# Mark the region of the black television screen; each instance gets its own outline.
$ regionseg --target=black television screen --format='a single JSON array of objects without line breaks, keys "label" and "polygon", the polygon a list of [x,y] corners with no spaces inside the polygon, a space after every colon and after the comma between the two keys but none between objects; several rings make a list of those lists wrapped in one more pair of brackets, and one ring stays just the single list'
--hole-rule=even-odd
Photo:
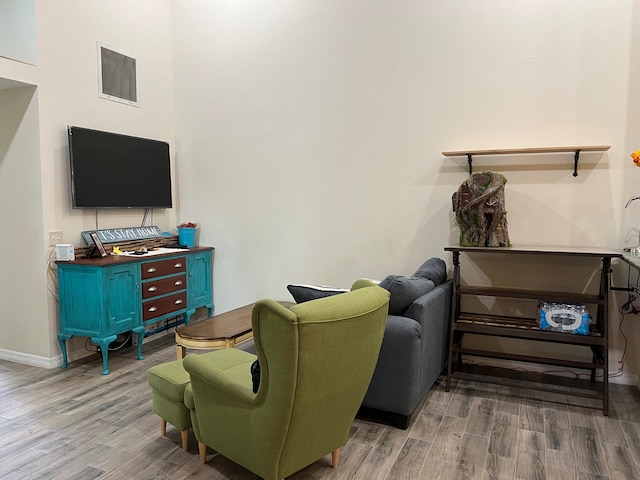
[{"label": "black television screen", "polygon": [[103,208],[172,208],[170,161],[169,144],[166,142],[82,128],[69,125],[68,130],[72,201],[73,209],[86,208],[96,209]]}]

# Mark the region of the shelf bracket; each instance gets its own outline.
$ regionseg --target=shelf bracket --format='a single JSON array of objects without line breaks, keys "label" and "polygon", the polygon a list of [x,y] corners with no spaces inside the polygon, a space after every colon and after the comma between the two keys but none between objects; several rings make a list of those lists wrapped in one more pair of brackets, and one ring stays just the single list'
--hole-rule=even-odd
[{"label": "shelf bracket", "polygon": [[580,150],[576,150],[574,156],[574,169],[573,176],[576,177],[578,176],[578,170],[577,172],[578,167],[578,163],[580,154]]},{"label": "shelf bracket", "polygon": [[472,175],[472,161],[473,163],[472,155],[468,153],[467,156],[468,165],[469,171],[469,175]]}]

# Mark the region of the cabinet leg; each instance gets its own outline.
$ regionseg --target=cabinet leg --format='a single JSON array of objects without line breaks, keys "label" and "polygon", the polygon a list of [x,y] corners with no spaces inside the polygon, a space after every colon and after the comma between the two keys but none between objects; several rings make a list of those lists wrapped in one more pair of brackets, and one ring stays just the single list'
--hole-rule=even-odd
[{"label": "cabinet leg", "polygon": [[58,340],[60,345],[63,357],[63,362],[60,367],[61,368],[67,368],[68,364],[68,358],[67,354],[66,341],[72,338],[73,335],[66,334],[62,333],[61,332],[58,336]]},{"label": "cabinet leg", "polygon": [[113,335],[108,337],[102,338],[98,338],[92,337],[92,341],[98,344],[101,350],[102,357],[103,363],[103,370],[102,374],[105,375],[109,374],[108,363],[108,348],[111,343],[116,340],[117,336]]},{"label": "cabinet leg", "polygon": [[137,351],[137,358],[140,360],[144,360],[144,356],[142,354],[142,347],[144,336],[144,326],[139,326],[141,327],[137,327],[132,330],[133,334],[137,334],[138,336]]}]

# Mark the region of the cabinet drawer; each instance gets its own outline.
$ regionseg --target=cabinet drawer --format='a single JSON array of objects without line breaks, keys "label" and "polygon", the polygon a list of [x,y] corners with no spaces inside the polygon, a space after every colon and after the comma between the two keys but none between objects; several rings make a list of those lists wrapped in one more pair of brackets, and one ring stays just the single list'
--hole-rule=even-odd
[{"label": "cabinet drawer", "polygon": [[170,296],[157,299],[153,299],[143,302],[143,320],[146,321],[156,317],[164,315],[176,311],[183,310],[187,307],[186,298],[186,292],[182,292]]},{"label": "cabinet drawer", "polygon": [[153,280],[143,283],[142,294],[143,300],[172,292],[186,289],[186,275],[180,275],[161,279]]},{"label": "cabinet drawer", "polygon": [[176,273],[186,272],[186,257],[180,257],[171,259],[145,263],[141,265],[141,275],[143,280],[151,278],[159,277]]}]

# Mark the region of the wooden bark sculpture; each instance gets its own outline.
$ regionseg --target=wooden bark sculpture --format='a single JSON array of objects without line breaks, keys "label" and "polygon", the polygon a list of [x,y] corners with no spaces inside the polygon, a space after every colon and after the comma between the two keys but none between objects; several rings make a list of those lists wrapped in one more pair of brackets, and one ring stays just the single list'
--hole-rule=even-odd
[{"label": "wooden bark sculpture", "polygon": [[504,186],[507,180],[503,175],[491,172],[474,173],[463,183],[453,195],[452,200],[457,223],[460,229],[460,238],[459,242],[461,246],[494,247],[504,247],[510,245],[508,234],[504,192]]}]

